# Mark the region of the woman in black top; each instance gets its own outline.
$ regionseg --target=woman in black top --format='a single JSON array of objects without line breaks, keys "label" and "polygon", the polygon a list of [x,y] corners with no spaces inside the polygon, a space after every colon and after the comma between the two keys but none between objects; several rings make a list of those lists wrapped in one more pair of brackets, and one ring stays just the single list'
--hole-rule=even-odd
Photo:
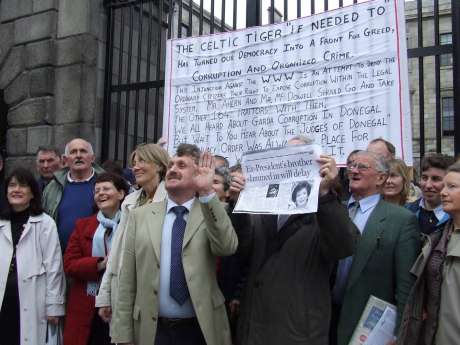
[{"label": "woman in black top", "polygon": [[57,324],[60,316],[64,314],[64,278],[61,253],[55,222],[41,210],[41,195],[38,185],[30,171],[20,168],[13,171],[5,182],[7,204],[0,214],[0,287],[0,345],[33,344],[41,345],[45,343],[47,322]]}]

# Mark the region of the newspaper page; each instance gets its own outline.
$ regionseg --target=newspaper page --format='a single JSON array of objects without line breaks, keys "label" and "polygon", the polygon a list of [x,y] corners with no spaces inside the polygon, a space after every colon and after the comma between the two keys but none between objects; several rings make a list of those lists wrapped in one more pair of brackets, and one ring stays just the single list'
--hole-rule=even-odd
[{"label": "newspaper page", "polygon": [[[357,345],[372,344],[370,343],[366,343],[371,333],[376,326],[382,318],[387,308],[391,309],[396,319],[396,307],[392,304],[389,303],[374,296],[370,296],[368,301],[357,326],[348,345]],[[384,317],[389,317],[389,313]]]},{"label": "newspaper page", "polygon": [[321,179],[319,172],[319,164],[317,160],[322,151],[320,145],[295,145],[277,149],[249,152],[243,155],[241,161],[243,172],[246,178],[246,186],[241,193],[234,210],[235,213],[291,214],[313,213],[317,211],[319,187]]},{"label": "newspaper page", "polygon": [[369,336],[364,345],[386,345],[395,339],[394,332],[396,324],[396,319],[397,315],[396,310],[386,307],[384,312],[377,324],[371,332]]}]

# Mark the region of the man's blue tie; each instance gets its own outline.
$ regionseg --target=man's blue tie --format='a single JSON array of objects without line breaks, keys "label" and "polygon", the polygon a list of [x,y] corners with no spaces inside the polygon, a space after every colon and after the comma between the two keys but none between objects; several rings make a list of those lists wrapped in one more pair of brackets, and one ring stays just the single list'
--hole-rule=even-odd
[{"label": "man's blue tie", "polygon": [[179,305],[183,305],[189,297],[189,292],[186,281],[182,261],[182,247],[184,234],[186,226],[186,222],[183,217],[188,210],[183,206],[176,206],[171,209],[176,214],[176,218],[173,224],[171,242],[171,255],[170,278],[170,295]]},{"label": "man's blue tie", "polygon": [[[341,305],[343,301],[346,290],[348,280],[348,276],[350,271],[353,260],[353,256],[350,256],[343,259],[339,260],[336,276],[335,284],[332,290],[332,299],[335,304]],[[353,221],[360,207],[358,200],[349,205],[349,216]]]}]

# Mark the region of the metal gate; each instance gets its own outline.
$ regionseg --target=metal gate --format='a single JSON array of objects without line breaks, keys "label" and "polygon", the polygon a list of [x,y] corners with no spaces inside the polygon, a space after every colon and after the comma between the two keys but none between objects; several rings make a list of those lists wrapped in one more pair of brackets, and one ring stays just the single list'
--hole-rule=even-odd
[{"label": "metal gate", "polygon": [[[356,3],[357,0],[154,0],[105,0],[107,16],[107,35],[103,125],[101,158],[119,160],[126,164],[127,156],[137,143],[158,141],[162,128],[165,44],[167,38],[176,37],[194,36],[288,20]],[[460,0],[415,0],[406,2],[406,24],[408,35],[409,76],[410,84],[414,147],[414,159],[421,157],[428,151],[460,154],[460,120],[456,120],[460,113]]]}]

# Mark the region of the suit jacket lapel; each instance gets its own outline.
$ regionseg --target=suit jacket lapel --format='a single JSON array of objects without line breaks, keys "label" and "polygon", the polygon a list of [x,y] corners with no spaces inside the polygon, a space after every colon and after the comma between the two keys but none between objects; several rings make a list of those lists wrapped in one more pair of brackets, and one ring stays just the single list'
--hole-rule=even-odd
[{"label": "suit jacket lapel", "polygon": [[188,215],[186,227],[183,241],[183,245],[182,248],[184,249],[195,233],[199,228],[201,224],[204,220],[201,210],[200,202],[196,199],[193,203],[191,209],[190,214]]},{"label": "suit jacket lapel", "polygon": [[144,224],[148,227],[148,231],[152,243],[157,260],[160,262],[161,243],[162,237],[163,225],[166,213],[166,209],[167,201],[163,200],[164,201],[151,203],[146,207],[150,207],[150,211],[149,218]]},{"label": "suit jacket lapel", "polygon": [[357,247],[356,253],[353,258],[353,263],[350,272],[347,286],[350,287],[356,282],[369,259],[376,246],[378,239],[382,234],[384,230],[384,227],[382,223],[386,218],[386,209],[385,204],[381,199],[369,217],[362,234]]}]

